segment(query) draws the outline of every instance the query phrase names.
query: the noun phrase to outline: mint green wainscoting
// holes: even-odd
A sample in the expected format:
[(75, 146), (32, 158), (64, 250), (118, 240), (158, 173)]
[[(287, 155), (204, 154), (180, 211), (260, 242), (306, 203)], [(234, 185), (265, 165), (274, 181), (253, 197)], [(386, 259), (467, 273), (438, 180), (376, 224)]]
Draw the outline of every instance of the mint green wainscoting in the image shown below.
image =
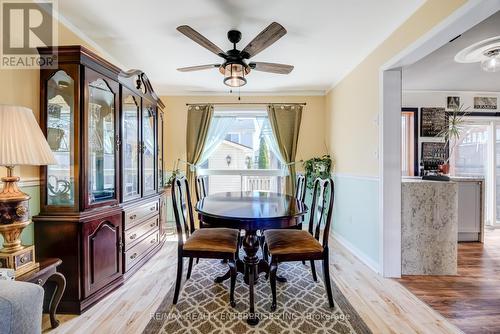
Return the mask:
[[(38, 214), (40, 210), (40, 193), (39, 186), (21, 186), (21, 190), (31, 196), (30, 203), (29, 201), (30, 209), (30, 217)], [(32, 223), (24, 229), (21, 235), (22, 243), (25, 245), (29, 245), (33, 244), (34, 236), (34, 230), (33, 223)], [(3, 238), (4, 237), (0, 236), (0, 249), (3, 245)]]
[(379, 256), (379, 232), (381, 227), (379, 220), (379, 182), (378, 177), (355, 176), (338, 174), (334, 176), (335, 187), (334, 218), (332, 223), (333, 235), (337, 237), (347, 247), (365, 262), (373, 268), (379, 268), (380, 261)]

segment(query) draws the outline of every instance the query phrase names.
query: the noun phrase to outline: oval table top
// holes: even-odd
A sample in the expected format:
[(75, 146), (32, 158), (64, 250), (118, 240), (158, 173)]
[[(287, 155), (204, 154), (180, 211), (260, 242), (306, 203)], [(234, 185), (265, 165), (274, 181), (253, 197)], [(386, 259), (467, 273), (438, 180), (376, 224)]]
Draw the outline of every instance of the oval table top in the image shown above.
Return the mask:
[(232, 192), (218, 193), (206, 196), (196, 204), (196, 210), (202, 217), (204, 222), (214, 226), (221, 226), (239, 228), (249, 228), (244, 225), (254, 225), (250, 228), (277, 228), (284, 227), (279, 224), (275, 226), (266, 226), (273, 222), (286, 221), (304, 215), (308, 209), (306, 205), (294, 197), (289, 195), (267, 192), (250, 191), (248, 192)]

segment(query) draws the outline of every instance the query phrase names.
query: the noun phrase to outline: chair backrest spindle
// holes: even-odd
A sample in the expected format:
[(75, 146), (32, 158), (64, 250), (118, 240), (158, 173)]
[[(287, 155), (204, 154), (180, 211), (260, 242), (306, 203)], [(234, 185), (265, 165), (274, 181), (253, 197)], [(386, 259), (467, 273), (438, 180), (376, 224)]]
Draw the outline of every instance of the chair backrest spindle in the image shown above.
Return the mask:
[(299, 200), (303, 202), (305, 199), (306, 183), (306, 179), (304, 175), (302, 174), (297, 174), (296, 177), (296, 188), (295, 197)]
[(177, 177), (173, 180), (172, 193), (172, 199), (174, 215), (175, 219), (179, 245), (181, 248), (185, 240), (194, 232), (194, 220), (192, 204), (190, 198), (191, 198), (187, 178), (183, 176), (184, 177)]
[(325, 249), (328, 245), (328, 240), (333, 211), (334, 197), (334, 184), (331, 178), (322, 179), (318, 177), (314, 182), (313, 194), (310, 214), (310, 218), (308, 230), (310, 234), (314, 236), (315, 239), (319, 241), (321, 230), (321, 223), (325, 221), (323, 232), (323, 237), (322, 244)]
[(207, 176), (201, 175), (197, 176), (196, 177), (196, 185), (195, 189), (196, 191), (196, 195), (197, 201), (199, 201), (205, 197), (207, 196), (207, 187), (206, 189)]

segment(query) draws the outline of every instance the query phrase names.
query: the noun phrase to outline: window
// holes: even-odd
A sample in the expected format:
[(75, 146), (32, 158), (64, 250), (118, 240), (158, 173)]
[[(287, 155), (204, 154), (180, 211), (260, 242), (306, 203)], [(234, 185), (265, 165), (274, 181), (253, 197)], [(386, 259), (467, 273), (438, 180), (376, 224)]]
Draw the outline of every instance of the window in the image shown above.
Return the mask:
[(225, 140), (236, 143), (240, 143), (240, 133), (227, 133), (225, 137)]
[(216, 109), (208, 132), (204, 150), (198, 169), (198, 175), (208, 175), (208, 193), (239, 191), (262, 191), (283, 192), (284, 175), (282, 159), (267, 116), (266, 109), (237, 110), (231, 109)]
[(402, 137), (401, 156), (402, 176), (411, 176), (418, 175), (418, 169), (415, 165), (417, 160), (416, 155), (416, 139), (415, 141), (416, 133), (416, 119), (417, 109), (404, 108), (402, 112), (401, 118), (402, 122), (401, 125)]

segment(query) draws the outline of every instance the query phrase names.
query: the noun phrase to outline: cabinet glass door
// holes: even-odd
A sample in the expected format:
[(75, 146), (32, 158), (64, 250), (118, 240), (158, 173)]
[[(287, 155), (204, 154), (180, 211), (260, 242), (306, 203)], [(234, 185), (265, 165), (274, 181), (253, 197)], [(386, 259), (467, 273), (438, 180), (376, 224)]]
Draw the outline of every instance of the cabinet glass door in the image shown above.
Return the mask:
[(57, 165), (51, 165), (47, 166), (47, 190), (46, 204), (53, 206), (74, 206), (75, 202), (75, 183), (74, 166), (73, 162), (74, 158), (74, 81), (65, 71), (59, 70), (47, 81), (47, 140), (57, 160)]
[(122, 169), (123, 178), (122, 191), (124, 201), (140, 197), (140, 162), (139, 158), (140, 118), (140, 100), (132, 95), (126, 94), (124, 90), (124, 97), (122, 103), (123, 119), (122, 152), (123, 156)]
[(162, 188), (164, 184), (163, 157), (163, 113), (160, 112), (158, 115), (158, 145), (157, 143), (158, 149), (158, 188)]
[(155, 167), (155, 112), (153, 107), (146, 107), (143, 111), (142, 124), (143, 128), (142, 129), (143, 143), (142, 147), (143, 151), (143, 194), (154, 193), (156, 189)]
[(88, 203), (91, 204), (116, 199), (115, 168), (116, 153), (115, 148), (115, 95), (103, 79), (98, 79), (89, 83), (88, 88), (88, 104), (87, 108), (88, 134), (88, 149), (87, 153), (88, 165)]

